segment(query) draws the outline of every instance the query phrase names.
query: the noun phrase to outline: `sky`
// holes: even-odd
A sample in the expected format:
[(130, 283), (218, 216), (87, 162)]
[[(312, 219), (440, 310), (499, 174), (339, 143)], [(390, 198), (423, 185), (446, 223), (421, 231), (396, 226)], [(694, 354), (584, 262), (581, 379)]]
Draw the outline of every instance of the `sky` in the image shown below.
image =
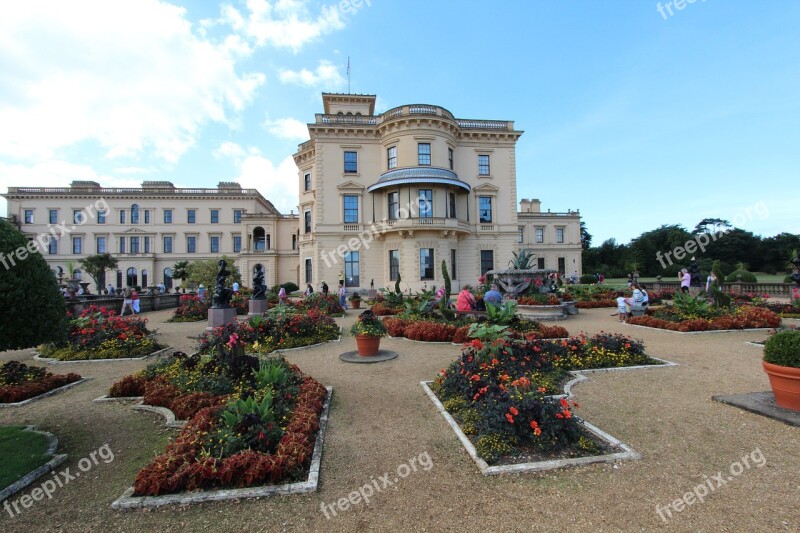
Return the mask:
[[(181, 1), (32, 1), (4, 3), (0, 11), (0, 192), (8, 186), (66, 186), (73, 180), (95, 180), (104, 186), (137, 187), (145, 180), (165, 180), (184, 187), (214, 187), (220, 181), (239, 181), (243, 186), (257, 188), (283, 212), (297, 209), (297, 175), (292, 155), (308, 135), (307, 126), (322, 109), (321, 92), (377, 93), (377, 112), (414, 102), (441, 105), (460, 118), (511, 120), (524, 132), (517, 145), (517, 198), (540, 198), (543, 210), (579, 209), (596, 246), (609, 237), (623, 243), (663, 224), (680, 224), (690, 230), (703, 218), (717, 216), (764, 237), (783, 232), (799, 233), (800, 115), (800, 1), (721, 0), (513, 1), (508, 2), (348, 0), (333, 3), (307, 0)], [(0, 216), (6, 215), (6, 204), (0, 200)]]

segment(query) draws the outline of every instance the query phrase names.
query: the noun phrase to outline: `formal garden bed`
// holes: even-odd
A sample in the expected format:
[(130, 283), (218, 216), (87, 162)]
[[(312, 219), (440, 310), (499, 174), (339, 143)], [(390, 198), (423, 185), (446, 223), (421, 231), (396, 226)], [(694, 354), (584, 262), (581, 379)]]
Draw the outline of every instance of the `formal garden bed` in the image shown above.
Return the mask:
[(155, 340), (155, 332), (146, 327), (147, 319), (140, 316), (121, 317), (104, 307), (89, 306), (76, 318), (71, 318), (68, 323), (66, 340), (62, 342), (45, 344), (38, 347), (38, 356), (45, 359), (49, 358), (59, 361), (126, 359), (147, 357), (166, 348)]
[(18, 361), (9, 361), (0, 366), (0, 407), (17, 406), (26, 404), (31, 402), (57, 393), (77, 385), (84, 380), (80, 375), (73, 373), (62, 375), (55, 375), (42, 367), (30, 366)]
[(167, 322), (196, 322), (208, 319), (208, 311), (210, 307), (210, 302), (206, 299), (193, 294), (182, 294), (179, 299), (179, 306), (174, 310), (173, 315)]
[(754, 329), (775, 328), (780, 325), (781, 319), (777, 314), (763, 307), (744, 306), (724, 308), (709, 308), (704, 311), (688, 312), (673, 308), (665, 308), (655, 312), (651, 315), (629, 318), (626, 323), (632, 325), (685, 333)]
[[(465, 344), (460, 358), (441, 372), (430, 386), (433, 394), (457, 425), (474, 449), (474, 457), (486, 474), (526, 470), (537, 470), (590, 462), (632, 458), (637, 455), (626, 446), (576, 417), (573, 410), (579, 406), (562, 395), (565, 386), (574, 376), (573, 371), (632, 366), (663, 365), (664, 361), (653, 359), (647, 355), (641, 342), (622, 335), (602, 333), (591, 337), (583, 336), (560, 340), (517, 340), (490, 334)], [(516, 465), (509, 468), (490, 468)]]
[[(460, 317), (451, 321), (444, 321), (429, 317), (405, 317), (401, 315), (385, 318), (384, 321), (389, 337), (403, 337), (411, 340), (431, 342), (447, 342), (460, 344), (470, 340), (470, 328), (477, 323), (476, 319), (469, 317)], [(529, 339), (560, 338), (568, 337), (568, 331), (560, 326), (548, 326), (535, 321), (530, 321), (515, 316), (506, 325), (513, 337)]]
[(137, 474), (133, 488), (125, 497), (157, 496), (187, 491), (250, 487), (296, 482), (306, 478), (324, 405), (329, 394), (325, 387), (280, 357), (261, 358), (244, 353), (253, 343), (232, 329), (217, 328), (218, 342), (212, 343), (206, 338), (203, 342), (214, 347), (211, 355), (196, 354), (189, 356), (179, 352), (150, 365), (143, 371), (123, 378), (111, 387), (108, 396), (114, 398), (143, 397), (144, 404), (166, 408), (172, 411), (177, 419), (188, 420), (173, 443)]

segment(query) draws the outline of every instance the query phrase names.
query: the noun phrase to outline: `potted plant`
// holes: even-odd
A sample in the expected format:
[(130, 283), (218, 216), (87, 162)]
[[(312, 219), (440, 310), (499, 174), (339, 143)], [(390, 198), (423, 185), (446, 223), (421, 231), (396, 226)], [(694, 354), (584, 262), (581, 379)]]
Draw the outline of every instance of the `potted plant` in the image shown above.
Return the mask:
[(349, 300), (351, 304), (353, 309), (360, 309), (361, 299), (360, 295), (357, 292), (350, 296)]
[(800, 411), (800, 331), (794, 330), (786, 330), (777, 333), (769, 338), (765, 344), (764, 353), (763, 367), (769, 378), (771, 387), (773, 391), (777, 405), (792, 410)]
[(366, 310), (360, 314), (356, 321), (352, 326), (350, 330), (351, 335), (355, 336), (359, 356), (373, 356), (377, 354), (379, 350), (381, 337), (386, 336), (386, 329), (381, 319), (375, 315), (372, 311)]

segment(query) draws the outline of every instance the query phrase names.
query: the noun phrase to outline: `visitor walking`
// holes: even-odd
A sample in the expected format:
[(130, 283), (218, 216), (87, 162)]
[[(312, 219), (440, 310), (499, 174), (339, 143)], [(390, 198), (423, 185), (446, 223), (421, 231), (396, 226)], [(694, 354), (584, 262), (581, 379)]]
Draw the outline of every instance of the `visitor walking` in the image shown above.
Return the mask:
[(240, 287), (238, 282), (235, 281), (232, 285), (232, 289), (233, 293), (238, 294), (239, 290)]
[(304, 294), (305, 297), (309, 297), (314, 291), (312, 286), (311, 283), (308, 283), (305, 291)]
[(626, 322), (628, 315), (626, 298), (624, 296), (623, 292), (618, 291), (616, 300), (619, 320), (621, 322)]
[(321, 289), (324, 296), (327, 296), (329, 293), (329, 287), (323, 279)]
[(107, 287), (107, 293), (110, 295), (115, 295), (115, 291), (114, 287), (110, 282)]
[(139, 303), (140, 305), (139, 294), (135, 287), (132, 289), (131, 294), (132, 307), (134, 314), (139, 314), (140, 312)]
[(198, 298), (202, 300), (204, 298), (206, 291), (206, 290), (203, 285), (204, 284), (200, 284), (198, 288), (197, 294)]
[(280, 287), (279, 294), (278, 292), (279, 302), (283, 304), (287, 304), (288, 303), (288, 299), (287, 295), (286, 290), (284, 287)]
[(680, 290), (685, 294), (689, 294), (689, 289), (691, 282), (691, 276), (686, 268), (683, 268), (679, 274), (679, 279), (681, 283)]
[(338, 292), (340, 304), (341, 305), (343, 309), (347, 309), (346, 298), (346, 291), (343, 282), (340, 282)]
[(123, 303), (121, 311), (119, 316), (124, 316), (126, 308), (130, 310), (131, 314), (134, 314), (134, 311), (131, 296), (131, 290), (127, 288), (123, 290)]

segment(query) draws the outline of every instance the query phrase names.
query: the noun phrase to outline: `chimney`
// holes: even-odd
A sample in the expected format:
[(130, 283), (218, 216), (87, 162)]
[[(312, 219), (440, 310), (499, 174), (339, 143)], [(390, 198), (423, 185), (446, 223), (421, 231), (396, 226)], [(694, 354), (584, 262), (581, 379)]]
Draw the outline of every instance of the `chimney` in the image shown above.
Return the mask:
[(530, 212), (538, 213), (541, 212), (541, 203), (539, 199), (533, 199), (529, 201), (531, 205)]
[(531, 212), (530, 211), (530, 201), (526, 199), (522, 199), (521, 201), (520, 199), (520, 212), (525, 213)]

